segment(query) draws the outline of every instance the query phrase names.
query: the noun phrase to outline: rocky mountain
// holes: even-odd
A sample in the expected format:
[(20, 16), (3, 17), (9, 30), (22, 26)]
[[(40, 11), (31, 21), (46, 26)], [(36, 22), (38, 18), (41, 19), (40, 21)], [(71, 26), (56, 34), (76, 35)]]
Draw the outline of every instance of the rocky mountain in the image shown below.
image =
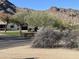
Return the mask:
[(54, 7), (50, 7), (52, 8), (48, 9), (48, 12), (60, 19), (62, 19), (71, 23), (75, 24), (79, 24), (79, 10), (69, 9), (60, 8)]
[(1, 13), (14, 14), (16, 11), (16, 6), (7, 0), (0, 0), (0, 13)]

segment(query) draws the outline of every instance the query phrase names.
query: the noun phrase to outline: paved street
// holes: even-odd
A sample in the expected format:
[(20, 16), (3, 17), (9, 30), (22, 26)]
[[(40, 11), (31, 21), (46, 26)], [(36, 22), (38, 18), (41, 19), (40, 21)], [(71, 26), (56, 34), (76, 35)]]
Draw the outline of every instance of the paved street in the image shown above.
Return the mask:
[(26, 38), (20, 37), (12, 37), (0, 36), (0, 50), (3, 49), (5, 49), (13, 47), (22, 46), (27, 45), (30, 41), (31, 40)]

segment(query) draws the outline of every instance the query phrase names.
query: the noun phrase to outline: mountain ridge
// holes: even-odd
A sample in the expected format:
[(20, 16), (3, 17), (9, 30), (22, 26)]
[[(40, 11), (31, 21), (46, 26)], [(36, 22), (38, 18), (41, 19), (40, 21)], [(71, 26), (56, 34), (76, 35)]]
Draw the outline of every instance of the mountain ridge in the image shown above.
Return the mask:
[(49, 12), (55, 16), (61, 19), (63, 19), (70, 22), (74, 24), (79, 24), (79, 10), (70, 9), (60, 8), (54, 7), (50, 7), (52, 8), (48, 9)]

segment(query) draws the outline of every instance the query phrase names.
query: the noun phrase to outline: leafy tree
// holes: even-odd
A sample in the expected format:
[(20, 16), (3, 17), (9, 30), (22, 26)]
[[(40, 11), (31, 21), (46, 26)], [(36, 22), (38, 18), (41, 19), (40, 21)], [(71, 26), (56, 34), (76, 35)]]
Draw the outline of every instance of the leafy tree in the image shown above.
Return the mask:
[(25, 20), (25, 16), (29, 14), (26, 12), (20, 12), (18, 13), (17, 13), (11, 17), (11, 22), (15, 23), (15, 24), (19, 25), (20, 33), (21, 36), (22, 34), (22, 25), (26, 23)]
[(27, 22), (29, 26), (33, 26), (46, 27), (52, 27), (60, 29), (62, 27), (60, 26), (66, 27), (67, 26), (66, 21), (59, 19), (47, 12), (33, 12), (31, 13), (27, 16), (25, 17), (26, 21)]
[(33, 12), (31, 13), (27, 16), (26, 15), (25, 19), (29, 26), (34, 26), (32, 27), (36, 26), (43, 27), (41, 26), (47, 27), (45, 26), (50, 26), (53, 22), (52, 18), (53, 19), (47, 12)]
[(5, 33), (7, 30), (7, 26), (10, 20), (10, 16), (12, 15), (2, 13), (1, 15), (0, 13), (0, 17), (1, 21), (6, 22)]

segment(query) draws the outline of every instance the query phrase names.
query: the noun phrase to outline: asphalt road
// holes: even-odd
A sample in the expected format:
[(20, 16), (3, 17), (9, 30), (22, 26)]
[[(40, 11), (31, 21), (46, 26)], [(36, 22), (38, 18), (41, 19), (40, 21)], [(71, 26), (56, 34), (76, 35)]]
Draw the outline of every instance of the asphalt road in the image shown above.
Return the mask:
[(0, 36), (0, 50), (9, 48), (14, 47), (21, 46), (28, 45), (28, 44), (31, 40), (27, 38), (19, 37), (12, 37)]

